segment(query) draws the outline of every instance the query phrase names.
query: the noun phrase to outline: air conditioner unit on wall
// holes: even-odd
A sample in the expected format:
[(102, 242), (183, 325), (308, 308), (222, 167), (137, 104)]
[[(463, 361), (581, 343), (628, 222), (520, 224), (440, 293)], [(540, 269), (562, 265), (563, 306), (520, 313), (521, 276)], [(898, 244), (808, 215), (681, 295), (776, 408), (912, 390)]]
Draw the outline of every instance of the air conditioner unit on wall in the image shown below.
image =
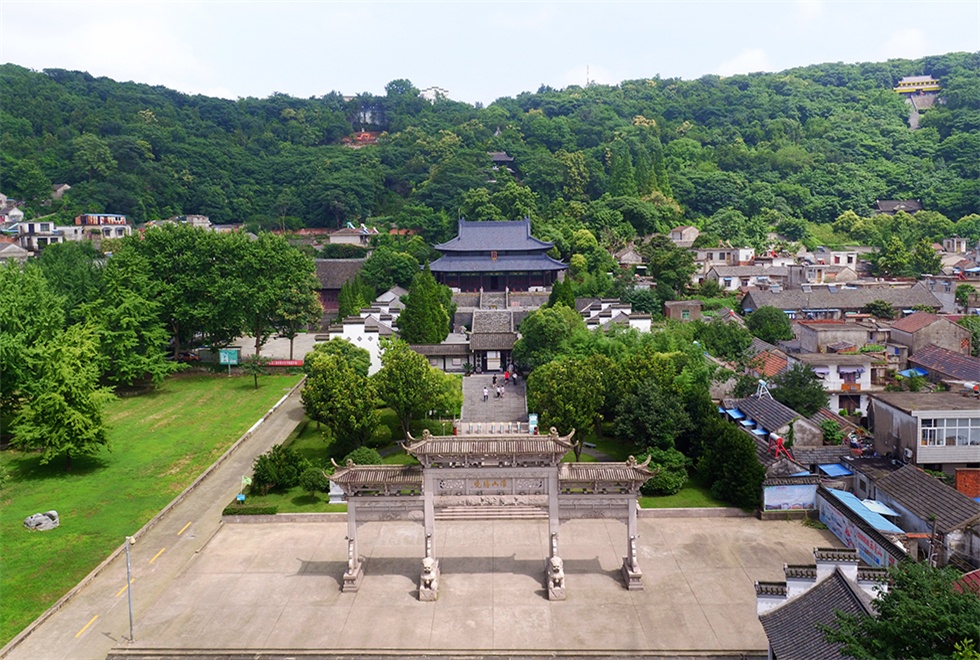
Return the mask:
[(904, 448), (903, 456), (906, 461), (911, 461), (913, 457), (913, 452), (911, 448), (905, 447), (907, 448)]

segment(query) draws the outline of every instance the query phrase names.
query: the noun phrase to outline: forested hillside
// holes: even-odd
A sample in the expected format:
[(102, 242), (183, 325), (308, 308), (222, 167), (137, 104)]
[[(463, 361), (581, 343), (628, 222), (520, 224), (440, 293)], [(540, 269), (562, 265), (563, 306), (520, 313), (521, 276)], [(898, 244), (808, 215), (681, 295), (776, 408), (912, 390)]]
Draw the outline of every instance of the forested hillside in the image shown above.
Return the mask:
[[(587, 227), (606, 247), (681, 223), (697, 225), (710, 236), (759, 244), (773, 227), (797, 239), (816, 223), (831, 223), (848, 209), (867, 217), (876, 199), (916, 199), (953, 222), (980, 211), (980, 53), (957, 53), (918, 60), (851, 65), (823, 64), (777, 73), (681, 80), (656, 78), (557, 90), (546, 87), (480, 108), (448, 100), (424, 101), (408, 80), (390, 82), (383, 97), (363, 94), (347, 101), (337, 92), (305, 100), (277, 94), (265, 99), (222, 100), (60, 70), (32, 71), (13, 65), (0, 65), (0, 192), (28, 202), (29, 215), (102, 211), (128, 214), (135, 223), (177, 214), (202, 213), (216, 222), (248, 222), (263, 226), (343, 226), (346, 222), (392, 223), (420, 229), (430, 242), (450, 236), (460, 215), (472, 220), (532, 217), (536, 232), (567, 251), (575, 230)], [(919, 130), (908, 129), (909, 108), (892, 88), (903, 75), (933, 75), (943, 86), (941, 102), (922, 116)], [(340, 140), (361, 129), (381, 132), (378, 144), (353, 150)], [(516, 177), (492, 168), (489, 151), (513, 155)], [(50, 183), (72, 184), (64, 201), (45, 206)], [(980, 231), (973, 217), (962, 228)]]

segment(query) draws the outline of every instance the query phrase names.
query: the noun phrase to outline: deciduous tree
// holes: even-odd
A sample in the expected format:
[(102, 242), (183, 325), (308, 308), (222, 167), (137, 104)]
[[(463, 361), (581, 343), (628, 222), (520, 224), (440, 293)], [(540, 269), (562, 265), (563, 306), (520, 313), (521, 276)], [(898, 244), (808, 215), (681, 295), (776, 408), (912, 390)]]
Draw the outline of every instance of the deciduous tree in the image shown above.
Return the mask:
[(103, 417), (103, 406), (113, 397), (109, 389), (99, 386), (98, 349), (95, 333), (91, 328), (80, 325), (73, 325), (40, 347), (35, 371), (30, 379), (22, 384), (25, 402), (13, 422), (13, 444), (23, 449), (41, 449), (41, 463), (46, 464), (61, 454), (65, 456), (65, 470), (71, 470), (73, 456), (96, 454), (109, 443)]
[(769, 306), (763, 306), (748, 315), (745, 322), (748, 329), (754, 336), (774, 345), (779, 340), (791, 340), (794, 336), (790, 320), (782, 310)]
[[(875, 615), (856, 616), (839, 613), (835, 625), (822, 627), (828, 641), (842, 644), (842, 654), (848, 657), (870, 660), (880, 658), (947, 658), (956, 656), (957, 645), (969, 640), (980, 640), (980, 600), (974, 592), (956, 587), (958, 572), (951, 568), (935, 568), (926, 563), (909, 561), (890, 568), (888, 590), (880, 592), (874, 601)], [(908, 626), (911, 621), (915, 622), (915, 632), (910, 634)]]
[(383, 340), (382, 367), (372, 378), (382, 402), (394, 411), (407, 438), (412, 419), (423, 415), (430, 410), (453, 410), (458, 408), (462, 396), (458, 380), (430, 366), (425, 357), (411, 350), (406, 342), (399, 340)]
[(771, 392), (775, 399), (804, 416), (809, 417), (817, 413), (819, 409), (828, 405), (829, 397), (820, 380), (810, 367), (804, 364), (797, 363), (771, 380), (772, 387)]
[(357, 372), (349, 361), (337, 354), (321, 352), (307, 354), (308, 377), (301, 394), (302, 400), (308, 416), (327, 427), (342, 448), (351, 449), (361, 446), (370, 439), (379, 422), (377, 409), (378, 399), (374, 383), (365, 375)]

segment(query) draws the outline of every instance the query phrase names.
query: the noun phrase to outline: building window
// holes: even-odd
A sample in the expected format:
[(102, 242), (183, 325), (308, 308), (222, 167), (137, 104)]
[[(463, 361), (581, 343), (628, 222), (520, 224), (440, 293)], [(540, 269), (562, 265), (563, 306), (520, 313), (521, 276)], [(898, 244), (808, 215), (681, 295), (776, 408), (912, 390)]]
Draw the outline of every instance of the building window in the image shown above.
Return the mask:
[(921, 420), (920, 442), (921, 446), (980, 446), (980, 418), (927, 418)]
[(690, 318), (690, 310), (681, 310), (681, 319), (684, 320), (689, 320)]

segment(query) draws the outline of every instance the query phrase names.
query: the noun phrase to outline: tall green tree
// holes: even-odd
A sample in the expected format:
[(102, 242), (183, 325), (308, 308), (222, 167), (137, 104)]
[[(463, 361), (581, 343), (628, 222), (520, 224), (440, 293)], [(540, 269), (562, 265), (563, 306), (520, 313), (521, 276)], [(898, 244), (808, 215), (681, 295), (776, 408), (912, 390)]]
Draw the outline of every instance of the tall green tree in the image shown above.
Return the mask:
[(12, 261), (0, 265), (0, 375), (0, 412), (7, 415), (19, 408), (26, 394), (26, 390), (34, 380), (38, 362), (43, 359), (43, 347), (60, 335), (65, 323), (64, 299), (53, 292), (37, 263), (29, 262), (22, 266)]
[(574, 285), (566, 278), (555, 281), (550, 292), (547, 307), (553, 307), (560, 304), (574, 310), (575, 306)]
[(285, 290), (278, 304), (273, 319), (273, 323), (276, 333), (280, 336), (289, 339), (290, 345), (289, 359), (294, 360), (294, 340), (304, 329), (317, 323), (321, 320), (323, 313), (323, 308), (318, 297), (315, 292), (299, 284), (295, 284)]
[(525, 318), (520, 327), (521, 337), (515, 344), (512, 355), (514, 362), (524, 370), (530, 371), (553, 360), (562, 353), (564, 344), (577, 332), (585, 329), (584, 321), (575, 310), (564, 305), (559, 305), (554, 307), (540, 308)]
[(439, 344), (449, 335), (451, 319), (443, 303), (445, 297), (440, 290), (443, 286), (437, 283), (429, 268), (427, 263), (423, 270), (416, 275), (403, 302), (405, 306), (397, 320), (400, 335), (403, 340), (411, 344)]
[(796, 364), (779, 374), (771, 380), (773, 398), (806, 417), (810, 417), (818, 412), (820, 408), (827, 407), (829, 400), (829, 395), (824, 389), (821, 381), (809, 366), (801, 363)]
[(311, 351), (305, 357), (304, 371), (309, 375), (312, 369), (311, 365), (315, 358), (321, 355), (336, 355), (349, 365), (355, 372), (367, 378), (370, 368), (371, 360), (370, 353), (365, 349), (359, 347), (346, 339), (335, 337), (328, 341), (317, 343)]
[(139, 255), (128, 251), (110, 259), (105, 267), (103, 296), (98, 300), (81, 306), (81, 312), (95, 330), (100, 348), (99, 362), (105, 380), (114, 385), (131, 385), (144, 379), (158, 386), (166, 376), (177, 370), (179, 364), (166, 360), (169, 336), (160, 315), (162, 306), (154, 299), (157, 288), (149, 279), (147, 265)]
[(658, 287), (663, 285), (668, 287), (679, 294), (683, 294), (691, 284), (691, 277), (696, 270), (691, 252), (678, 247), (665, 236), (661, 235), (655, 235), (641, 245), (638, 250), (647, 263), (648, 273), (656, 280)]
[(13, 425), (13, 444), (23, 449), (37, 449), (41, 451), (40, 463), (45, 464), (63, 454), (65, 458), (65, 469), (70, 470), (74, 456), (95, 454), (108, 444), (107, 430), (103, 418), (103, 407), (112, 397), (110, 390), (99, 386), (98, 347), (95, 333), (90, 327), (73, 325), (42, 346), (33, 377), (24, 386), (25, 402), (16, 416)]
[(379, 414), (377, 410), (378, 399), (373, 381), (366, 376), (356, 371), (348, 361), (339, 355), (321, 352), (308, 354), (308, 377), (301, 394), (302, 400), (308, 416), (327, 427), (343, 449), (349, 451), (365, 444), (372, 436), (379, 423)]
[(754, 336), (774, 345), (779, 340), (791, 340), (794, 336), (790, 319), (782, 310), (769, 306), (763, 306), (749, 314), (746, 318), (745, 322), (748, 329)]
[(430, 410), (452, 410), (458, 408), (462, 396), (458, 381), (453, 377), (431, 367), (425, 357), (411, 350), (404, 340), (382, 340), (382, 367), (372, 378), (380, 398), (384, 404), (395, 412), (406, 438), (410, 430), (412, 419), (423, 415)]
[(233, 284), (243, 292), (241, 303), (245, 326), (254, 338), (256, 355), (260, 354), (263, 345), (282, 323), (283, 301), (292, 295), (299, 314), (298, 322), (307, 321), (315, 316), (315, 308), (319, 304), (316, 292), (318, 285), (315, 275), (315, 264), (311, 259), (292, 246), (281, 236), (269, 233), (261, 233), (256, 241), (248, 241), (238, 246), (241, 253), (239, 264), (240, 272)]
[(657, 378), (650, 378), (643, 381), (635, 392), (629, 392), (622, 398), (618, 407), (616, 419), (616, 431), (618, 437), (628, 439), (640, 447), (652, 449), (667, 450), (673, 449), (677, 437), (691, 430), (692, 425), (679, 392), (670, 387), (662, 387)]
[(540, 414), (540, 423), (544, 428), (555, 427), (562, 435), (576, 430), (581, 436), (585, 436), (600, 419), (604, 393), (600, 389), (601, 375), (588, 359), (570, 358), (547, 363), (532, 371), (527, 380), (527, 390), (528, 408)]

